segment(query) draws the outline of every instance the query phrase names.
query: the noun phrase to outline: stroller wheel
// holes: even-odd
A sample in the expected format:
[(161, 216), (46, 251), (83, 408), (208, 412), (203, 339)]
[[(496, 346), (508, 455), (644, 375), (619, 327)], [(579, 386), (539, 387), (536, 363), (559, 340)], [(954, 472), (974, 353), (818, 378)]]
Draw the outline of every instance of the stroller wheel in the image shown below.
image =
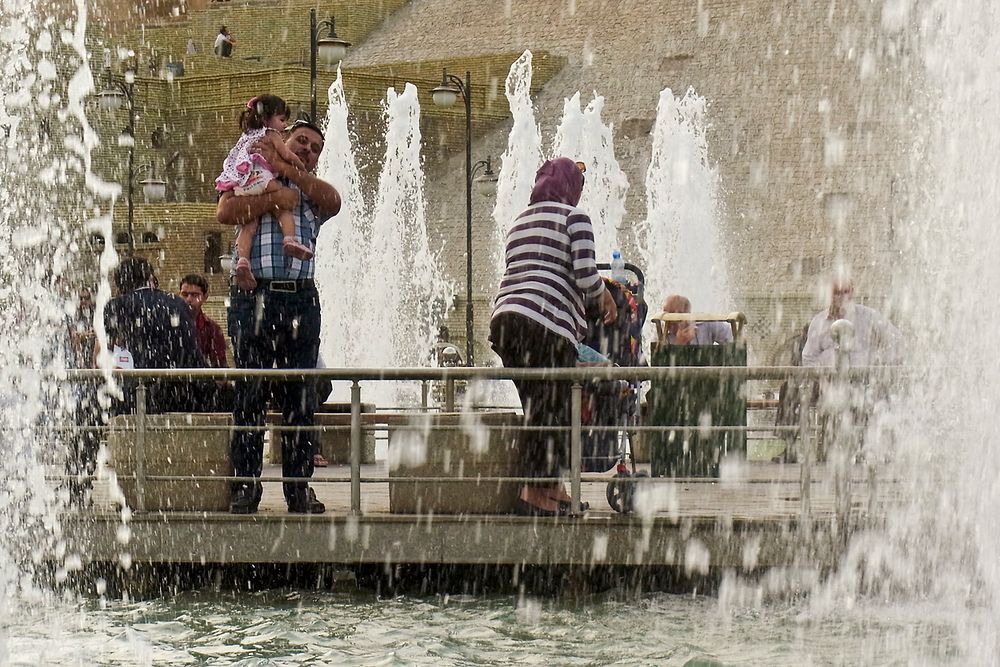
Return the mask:
[(631, 511), (633, 490), (633, 484), (627, 471), (618, 472), (614, 480), (608, 483), (606, 492), (606, 496), (609, 504), (613, 510), (619, 513), (627, 513)]

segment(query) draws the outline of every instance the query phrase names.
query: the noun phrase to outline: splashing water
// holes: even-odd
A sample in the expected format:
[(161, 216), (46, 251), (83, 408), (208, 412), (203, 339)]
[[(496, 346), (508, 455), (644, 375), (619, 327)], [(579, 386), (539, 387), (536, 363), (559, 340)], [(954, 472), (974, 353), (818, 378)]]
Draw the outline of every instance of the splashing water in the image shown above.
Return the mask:
[(1000, 462), (996, 450), (996, 398), (1000, 393), (1000, 373), (995, 356), (987, 351), (1000, 320), (1000, 312), (988, 295), (1000, 285), (1000, 239), (995, 218), (1000, 191), (996, 162), (1000, 149), (1000, 92), (994, 55), (999, 47), (1000, 7), (982, 0), (964, 3), (929, 3), (911, 17), (908, 3), (893, 3), (897, 13), (883, 15), (883, 30), (889, 32), (919, 25), (923, 70), (913, 75), (926, 77), (929, 90), (922, 108), (915, 109), (910, 174), (922, 195), (902, 229), (902, 262), (897, 269), (897, 299), (908, 340), (908, 361), (918, 367), (905, 396), (896, 402), (890, 415), (898, 424), (898, 435), (892, 442), (892, 463), (899, 469), (900, 501), (887, 509), (885, 527), (856, 536), (836, 578), (813, 603), (823, 609), (873, 593), (891, 599), (923, 598), (942, 610), (954, 625), (964, 664), (995, 664), (1000, 653), (1000, 534), (995, 517), (1000, 513)]
[[(353, 158), (342, 84), (339, 78), (330, 89), (330, 113), (327, 125), (329, 154), (323, 156), (320, 175), (343, 188), (346, 218), (334, 218), (325, 232), (328, 255), (316, 268), (323, 288), (324, 325), (323, 356), (327, 366), (370, 367), (406, 367), (430, 365), (437, 328), (453, 302), (454, 287), (443, 276), (439, 254), (430, 249), (426, 225), (423, 171), (421, 161), (420, 110), (415, 86), (408, 84), (400, 95), (390, 87), (385, 103), (386, 151), (373, 210), (369, 214), (360, 193), (357, 167)], [(379, 383), (365, 390), (365, 396), (384, 406), (401, 397), (402, 388)]]
[[(4, 482), (0, 490), (0, 628), (24, 604), (37, 604), (45, 594), (33, 584), (33, 569), (46, 556), (56, 556), (55, 580), (62, 581), (69, 570), (80, 567), (80, 555), (65, 552), (56, 514), (68, 500), (67, 492), (48, 483), (44, 475), (47, 464), (61, 465), (68, 453), (57, 429), (72, 416), (79, 397), (63, 376), (67, 365), (67, 316), (75, 314), (75, 302), (67, 285), (77, 278), (90, 246), (87, 237), (97, 231), (105, 237), (101, 266), (104, 276), (116, 260), (111, 243), (111, 216), (99, 214), (82, 225), (80, 212), (95, 213), (101, 200), (112, 198), (120, 190), (91, 173), (91, 153), (99, 141), (85, 114), (84, 103), (94, 89), (85, 43), (87, 3), (80, 0), (63, 17), (66, 27), (36, 2), (7, 0), (0, 11), (0, 84), (5, 142), (4, 178), (0, 180), (0, 296), (0, 327), (8, 344), (0, 351), (0, 438), (4, 442), (0, 471)], [(68, 81), (60, 80), (52, 57), (57, 39), (70, 47), (69, 63), (77, 69)], [(8, 649), (6, 633), (0, 633), (0, 663), (7, 663)], [(45, 132), (38, 131), (37, 117), (53, 118)], [(102, 305), (109, 292), (105, 279), (97, 295)]]
[(325, 223), (317, 241), (316, 268), (324, 315), (322, 320), (321, 353), (324, 363), (329, 367), (345, 367), (360, 366), (373, 361), (369, 354), (371, 347), (351, 343), (369, 340), (369, 334), (379, 328), (381, 311), (368, 297), (376, 286), (370, 271), (371, 216), (361, 192), (360, 176), (354, 155), (352, 135), (348, 123), (348, 108), (344, 94), (341, 72), (338, 66), (337, 78), (329, 89), (329, 108), (324, 135), (326, 140), (317, 168), (318, 176), (334, 186), (342, 196), (342, 208), (338, 215)]
[(532, 53), (526, 50), (511, 66), (505, 84), (505, 94), (508, 100), (513, 120), (506, 150), (502, 156), (493, 215), (497, 232), (492, 247), (496, 248), (495, 264), (498, 272), (493, 281), (494, 289), (499, 283), (499, 278), (504, 269), (504, 250), (507, 232), (513, 220), (527, 205), (535, 174), (542, 162), (541, 135), (535, 119), (534, 109), (530, 94), (532, 75)]
[(690, 298), (694, 312), (729, 310), (732, 306), (724, 258), (720, 249), (717, 225), (721, 218), (718, 200), (718, 173), (708, 162), (705, 126), (706, 99), (689, 90), (682, 98), (676, 98), (668, 87), (661, 92), (652, 137), (652, 155), (646, 177), (647, 215), (640, 227), (639, 244), (647, 275), (646, 300), (655, 310), (670, 293), (682, 294)]
[(621, 247), (618, 230), (625, 216), (625, 197), (629, 188), (628, 179), (616, 158), (612, 126), (605, 124), (601, 117), (604, 105), (604, 97), (596, 94), (585, 110), (581, 111), (579, 91), (573, 97), (565, 101), (563, 116), (553, 141), (552, 157), (566, 157), (586, 163), (586, 183), (579, 206), (590, 216), (593, 224), (598, 262), (610, 262), (612, 250)]

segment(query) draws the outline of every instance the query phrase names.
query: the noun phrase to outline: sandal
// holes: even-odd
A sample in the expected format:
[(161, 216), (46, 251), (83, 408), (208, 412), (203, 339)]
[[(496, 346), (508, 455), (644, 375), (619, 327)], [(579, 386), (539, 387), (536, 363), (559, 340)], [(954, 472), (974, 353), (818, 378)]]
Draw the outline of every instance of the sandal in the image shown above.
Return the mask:
[(285, 237), (283, 241), (283, 254), (288, 255), (303, 260), (310, 260), (314, 255), (314, 251), (293, 237)]
[(245, 257), (241, 257), (237, 262), (235, 269), (235, 280), (239, 288), (243, 291), (251, 291), (256, 288), (257, 283), (252, 273), (249, 259)]

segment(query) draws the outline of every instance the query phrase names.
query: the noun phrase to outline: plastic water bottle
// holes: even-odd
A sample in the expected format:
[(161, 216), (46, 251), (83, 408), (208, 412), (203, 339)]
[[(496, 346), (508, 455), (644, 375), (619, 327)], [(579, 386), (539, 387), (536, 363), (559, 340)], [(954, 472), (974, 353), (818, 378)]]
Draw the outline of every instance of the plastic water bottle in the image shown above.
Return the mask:
[(628, 284), (628, 276), (625, 267), (625, 263), (619, 250), (615, 249), (612, 253), (611, 270), (611, 278), (615, 281), (624, 284)]

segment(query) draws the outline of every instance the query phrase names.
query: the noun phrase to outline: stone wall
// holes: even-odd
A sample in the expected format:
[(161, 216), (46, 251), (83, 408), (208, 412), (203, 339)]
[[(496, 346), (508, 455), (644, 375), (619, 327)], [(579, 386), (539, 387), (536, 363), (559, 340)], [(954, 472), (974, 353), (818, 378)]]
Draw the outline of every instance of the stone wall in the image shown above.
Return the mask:
[[(456, 61), (490, 50), (541, 49), (566, 58), (569, 65), (549, 81), (535, 102), (547, 147), (562, 112), (563, 99), (580, 90), (585, 102), (593, 90), (606, 97), (604, 120), (615, 123), (617, 155), (630, 180), (626, 237), (645, 214), (644, 175), (650, 159), (650, 133), (660, 90), (667, 86), (680, 95), (690, 86), (708, 99), (710, 156), (721, 176), (725, 211), (721, 234), (728, 250), (729, 277), (739, 308), (748, 312), (759, 361), (775, 358), (781, 345), (817, 307), (817, 288), (840, 257), (851, 266), (864, 298), (877, 303), (886, 286), (882, 269), (894, 253), (893, 223), (902, 203), (896, 189), (908, 95), (901, 72), (909, 64), (906, 42), (881, 30), (879, 9), (868, 4), (706, 0), (697, 3), (679, 0), (538, 0), (534, 2), (482, 3), (471, 0), (413, 0), (347, 56), (346, 66), (369, 66), (406, 57), (413, 61), (446, 58)], [(439, 240), (464, 239), (463, 156), (456, 151), (451, 161), (428, 174), (429, 213)], [(491, 202), (477, 199), (475, 206), (476, 267), (488, 265)], [(474, 159), (503, 152), (509, 126), (479, 132)], [(453, 279), (464, 284), (464, 243), (445, 242), (445, 258)], [(489, 276), (476, 277), (477, 338), (482, 339), (490, 294), (481, 291)], [(624, 247), (627, 256), (634, 256), (634, 247)]]

